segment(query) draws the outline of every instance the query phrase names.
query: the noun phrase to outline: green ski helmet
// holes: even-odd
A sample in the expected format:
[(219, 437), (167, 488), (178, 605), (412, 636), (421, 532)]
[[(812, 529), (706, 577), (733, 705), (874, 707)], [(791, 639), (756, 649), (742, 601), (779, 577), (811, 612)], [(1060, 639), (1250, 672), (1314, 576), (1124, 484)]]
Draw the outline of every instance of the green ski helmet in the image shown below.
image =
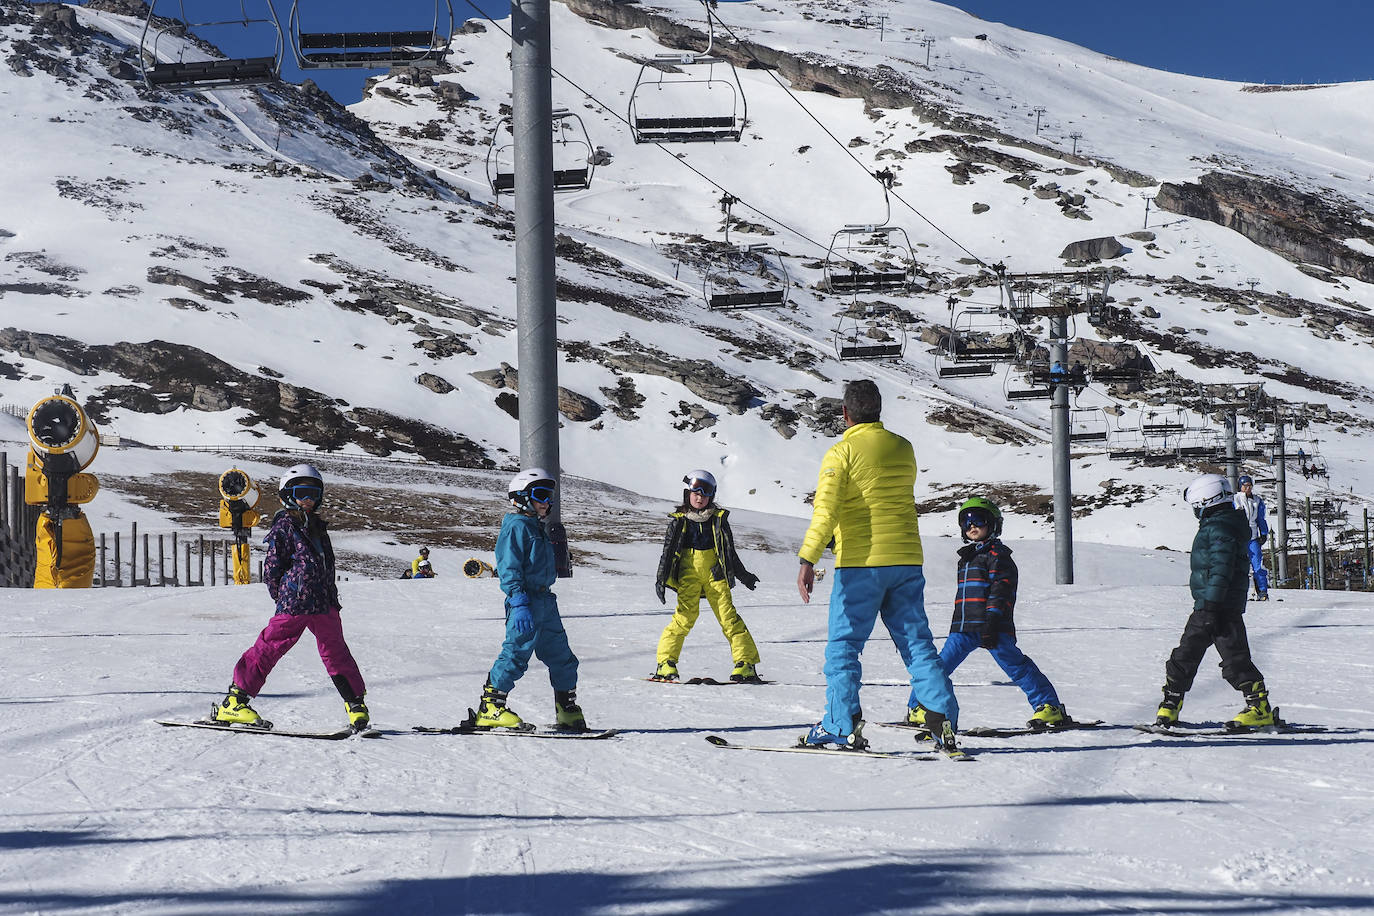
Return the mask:
[(965, 534), (969, 521), (981, 517), (991, 525), (991, 537), (999, 537), (1002, 531), (1003, 523), (1002, 515), (996, 504), (987, 498), (980, 496), (974, 496), (966, 500), (959, 508), (958, 515), (961, 538), (965, 541), (969, 541)]

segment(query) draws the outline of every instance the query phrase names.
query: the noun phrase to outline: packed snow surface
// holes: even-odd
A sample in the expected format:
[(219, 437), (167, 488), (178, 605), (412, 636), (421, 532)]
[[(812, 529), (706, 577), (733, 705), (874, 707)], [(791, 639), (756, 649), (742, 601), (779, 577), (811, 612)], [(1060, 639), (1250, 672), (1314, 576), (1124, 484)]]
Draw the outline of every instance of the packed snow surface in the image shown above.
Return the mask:
[[(1001, 740), (965, 738), (975, 763), (736, 752), (711, 748), (708, 733), (741, 743), (790, 744), (822, 713), (827, 578), (808, 607), (798, 601), (792, 557), (745, 551), (762, 584), (735, 597), (760, 646), (766, 686), (696, 687), (649, 683), (657, 637), (670, 612), (653, 599), (650, 576), (658, 545), (611, 546), (625, 573), (581, 570), (556, 588), (573, 647), (582, 661), (578, 695), (592, 726), (621, 728), (619, 737), (596, 742), (411, 734), (411, 725), (453, 725), (476, 700), (503, 633), (497, 581), (460, 577), (461, 556), (434, 556), (443, 579), (342, 583), (346, 632), (369, 685), (368, 700), (383, 739), (326, 742), (159, 727), (154, 719), (202, 717), (227, 686), (233, 664), (272, 612), (263, 586), (7, 593), (0, 631), (3, 785), (0, 791), (0, 913), (749, 913), (803, 910), (863, 913), (1356, 913), (1374, 910), (1369, 844), (1374, 798), (1367, 776), (1374, 721), (1368, 600), (1353, 593), (1287, 592), (1247, 614), (1255, 657), (1287, 719), (1332, 726), (1330, 734), (1170, 739), (1129, 729), (1153, 716), (1164, 662), (1187, 616), (1186, 560), (1175, 553), (1094, 546), (1082, 551), (1077, 585), (1047, 585), (1048, 544), (1011, 539), (1025, 572), (1017, 615), (1021, 644), (1053, 680), (1072, 715), (1107, 720), (1101, 729)], [(282, 729), (337, 728), (345, 713), (307, 637), (279, 664), (255, 706)], [(981, 651), (955, 673), (964, 726), (1020, 724), (1030, 712), (1021, 694)], [(875, 723), (905, 714), (905, 674), (886, 635), (875, 635), (865, 656), (863, 709)], [(949, 622), (955, 542), (927, 537), (928, 608), (939, 635)], [(1217, 723), (1241, 708), (1208, 656), (1185, 706), (1185, 719)], [(683, 675), (727, 676), (729, 648), (707, 611), (687, 641)], [(534, 723), (552, 721), (552, 695), (537, 661), (512, 693), (511, 706)], [(912, 733), (869, 726), (874, 749), (914, 752)], [(800, 520), (778, 535), (799, 537)]]

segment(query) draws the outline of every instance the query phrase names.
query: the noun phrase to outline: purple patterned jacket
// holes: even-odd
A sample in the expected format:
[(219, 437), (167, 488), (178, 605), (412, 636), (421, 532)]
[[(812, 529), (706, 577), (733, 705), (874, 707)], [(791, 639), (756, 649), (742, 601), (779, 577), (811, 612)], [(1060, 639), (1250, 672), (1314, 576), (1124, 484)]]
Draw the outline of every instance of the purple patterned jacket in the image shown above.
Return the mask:
[(266, 551), (263, 568), (264, 579), (279, 614), (296, 615), (323, 614), (339, 609), (340, 605), (335, 577), (335, 560), (325, 521), (312, 514), (305, 516), (303, 523), (299, 511), (283, 509), (277, 513), (265, 539)]

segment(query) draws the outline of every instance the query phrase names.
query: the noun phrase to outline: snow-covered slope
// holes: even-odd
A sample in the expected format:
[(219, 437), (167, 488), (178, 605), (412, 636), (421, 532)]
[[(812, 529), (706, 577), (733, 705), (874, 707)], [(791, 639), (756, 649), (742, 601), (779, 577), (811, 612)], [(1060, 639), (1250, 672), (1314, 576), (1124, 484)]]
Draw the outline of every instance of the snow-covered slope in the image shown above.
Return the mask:
[[(613, 29), (554, 3), (555, 68), (555, 103), (580, 115), (604, 155), (590, 190), (559, 196), (561, 382), (573, 399), (560, 436), (565, 472), (668, 498), (685, 466), (718, 468), (730, 503), (757, 511), (802, 516), (820, 454), (835, 432), (831, 398), (849, 377), (875, 377), (887, 394), (886, 420), (918, 442), (926, 509), (946, 509), (972, 487), (991, 487), (1032, 536), (1049, 536), (1049, 411), (1043, 402), (1006, 401), (1019, 376), (1007, 369), (988, 379), (938, 379), (931, 340), (950, 319), (945, 300), (996, 305), (996, 290), (968, 255), (1018, 271), (1058, 270), (1066, 243), (1111, 234), (1128, 244), (1110, 294), (1132, 314), (1130, 341), (1183, 382), (1265, 382), (1269, 395), (1333, 410), (1296, 441), (1325, 457), (1334, 487), (1365, 493), (1365, 415), (1373, 386), (1361, 316), (1369, 285), (1343, 276), (1318, 279), (1214, 222), (1151, 212), (1153, 240), (1130, 239), (1160, 181), (1187, 181), (1224, 166), (1337, 195), (1368, 212), (1368, 84), (1272, 93), (1144, 69), (919, 0), (901, 4), (863, 3), (838, 14), (823, 4), (723, 4), (727, 50), (741, 38), (809, 62), (818, 73), (878, 74), (892, 92), (911, 90), (921, 114), (776, 82), (768, 70), (739, 70), (751, 122), (742, 142), (663, 149), (632, 143), (622, 118), (643, 59), (665, 50), (649, 29)], [(9, 0), (0, 34), (14, 65), (0, 75), (10, 166), (0, 192), (0, 311), (12, 345), (0, 351), (6, 403), (25, 406), (63, 381), (99, 403), (102, 428), (132, 441), (169, 445), (323, 445), (349, 453), (397, 451), (509, 468), (518, 452), (518, 428), (492, 370), (516, 361), (509, 198), (493, 199), (485, 173), (486, 141), (509, 97), (508, 39), (491, 23), (456, 36), (448, 92), (390, 77), (347, 114), (296, 88), (149, 94), (129, 77), (137, 20), (78, 8), (76, 33), (34, 22), (32, 8)], [(906, 329), (878, 320), (880, 332), (907, 336), (905, 358), (861, 365), (836, 361), (832, 336), (852, 302), (815, 290), (830, 237), (842, 224), (881, 220), (884, 196), (866, 172), (885, 166), (898, 174), (890, 220), (908, 231), (927, 283), (916, 296), (859, 297), (910, 315)], [(1142, 521), (1140, 500), (1162, 492), (1170, 503), (1198, 464), (1148, 468), (1108, 461), (1100, 446), (1083, 445), (1074, 459), (1078, 539), (1149, 547), (1186, 545), (1192, 519), (1179, 510)], [(722, 191), (738, 196), (732, 242), (766, 242), (785, 252), (794, 285), (789, 309), (727, 315), (702, 308), (702, 267), (720, 256)], [(1159, 405), (1092, 386), (1074, 405), (1128, 439)], [(642, 10), (701, 29), (699, 3), (642, 3)], [(137, 476), (138, 453), (121, 462), (111, 452), (100, 460), (113, 473)], [(859, 21), (862, 14), (887, 14), (883, 42)], [(159, 340), (182, 347), (175, 368), (167, 349), (117, 347)], [(111, 524), (135, 511), (108, 489)], [(1125, 341), (1077, 320), (1076, 337)], [(1291, 474), (1293, 497), (1325, 492)], [(1216, 420), (1189, 413), (1190, 424), (1218, 429)], [(1033, 108), (1046, 108), (1036, 137)]]
[[(1372, 805), (1366, 774), (1374, 714), (1365, 601), (1336, 593), (1291, 592), (1247, 615), (1256, 659), (1288, 718), (1337, 728), (1330, 734), (1182, 740), (1143, 735), (1126, 727), (1153, 714), (1164, 658), (1177, 636), (1187, 601), (1180, 556), (1097, 546), (1085, 547), (1079, 586), (1060, 588), (1028, 574), (1017, 611), (1021, 643), (1050, 675), (1074, 715), (1106, 719), (1108, 728), (1043, 737), (966, 741), (976, 763), (822, 758), (713, 750), (702, 738), (713, 733), (740, 743), (788, 744), (821, 715), (825, 581), (810, 608), (798, 604), (791, 557), (745, 553), (763, 583), (735, 597), (761, 649), (768, 686), (712, 688), (645, 683), (665, 615), (644, 577), (656, 554), (646, 544), (614, 550), (639, 576), (580, 575), (557, 588), (573, 647), (580, 657), (579, 697), (593, 726), (623, 728), (620, 737), (592, 743), (411, 735), (410, 725), (454, 723), (475, 700), (501, 638), (501, 604), (495, 581), (454, 578), (461, 554), (438, 552), (439, 580), (342, 583), (347, 636), (369, 685), (368, 701), (385, 738), (334, 743), (161, 728), (152, 719), (200, 716), (227, 683), (234, 661), (270, 612), (262, 587), (65, 593), (61, 607), (40, 592), (6, 594), (0, 698), (5, 783), (0, 788), (0, 913), (626, 914), (839, 911), (858, 913), (1370, 913), (1374, 900), (1367, 854)], [(281, 727), (315, 729), (343, 722), (344, 712), (307, 639), (282, 661), (255, 705)], [(965, 725), (1015, 725), (1028, 714), (1023, 697), (981, 652), (955, 674)], [(874, 721), (903, 715), (907, 692), (898, 658), (883, 635), (864, 654), (864, 709)], [(687, 642), (683, 671), (723, 678), (731, 660), (720, 632), (706, 615)], [(1206, 664), (1185, 708), (1194, 721), (1217, 721), (1237, 711), (1237, 697)], [(949, 538), (928, 538), (931, 616), (942, 633), (953, 586)], [(536, 663), (511, 696), (512, 707), (536, 723), (553, 715), (544, 669)], [(870, 727), (876, 749), (915, 752), (910, 733)], [(1049, 565), (1048, 544), (1016, 543), (1026, 571)]]

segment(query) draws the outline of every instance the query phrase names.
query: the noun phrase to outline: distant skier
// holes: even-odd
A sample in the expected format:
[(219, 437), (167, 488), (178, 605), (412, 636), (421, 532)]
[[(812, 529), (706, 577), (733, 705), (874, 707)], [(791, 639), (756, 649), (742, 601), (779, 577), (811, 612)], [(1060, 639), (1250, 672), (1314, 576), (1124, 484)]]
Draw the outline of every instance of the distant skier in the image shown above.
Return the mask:
[(335, 559), (326, 524), (316, 513), (323, 501), (324, 485), (321, 473), (310, 464), (299, 464), (289, 469), (280, 479), (279, 496), (284, 508), (276, 514), (265, 540), (266, 549), (262, 575), (277, 612), (236, 665), (228, 694), (214, 710), (215, 721), (271, 728), (250, 705), (276, 664), (293, 647), (307, 629), (314, 634), (324, 667), (345, 702), (350, 724), (357, 732), (369, 727), (369, 712), (364, 702), (365, 682), (344, 638), (335, 573)]
[(556, 723), (561, 730), (587, 731), (584, 714), (576, 702), (578, 660), (570, 648), (554, 594), (550, 589), (557, 576), (555, 553), (542, 521), (548, 515), (557, 484), (543, 468), (534, 467), (520, 471), (510, 482), (508, 497), (515, 510), (504, 515), (495, 547), (496, 570), (505, 599), (506, 620), (505, 637), (500, 653), (490, 671), (477, 709), (463, 725), (482, 728), (520, 728), (524, 721), (506, 705), (508, 694), (526, 671), (532, 653), (548, 667), (549, 679), (554, 692)]
[(1255, 587), (1256, 601), (1268, 601), (1268, 575), (1263, 563), (1263, 547), (1270, 531), (1267, 521), (1267, 509), (1264, 499), (1253, 495), (1253, 478), (1248, 475), (1241, 475), (1238, 479), (1240, 492), (1234, 495), (1235, 507), (1245, 512), (1250, 530), (1250, 538), (1247, 549)]
[(1244, 513), (1235, 507), (1229, 481), (1223, 475), (1209, 474), (1196, 478), (1183, 494), (1200, 522), (1190, 553), (1190, 588), (1195, 603), (1179, 642), (1166, 663), (1163, 701), (1158, 708), (1156, 724), (1169, 726), (1178, 722), (1184, 696), (1193, 684), (1198, 667), (1209, 646), (1215, 646), (1221, 658), (1222, 677), (1245, 696), (1247, 707), (1227, 724), (1231, 727), (1244, 728), (1271, 726), (1276, 723), (1262, 675), (1252, 661), (1243, 615), (1248, 591), (1249, 568), (1246, 556), (1250, 530)]
[(727, 510), (715, 504), (716, 479), (709, 471), (692, 469), (684, 478), (683, 503), (670, 515), (655, 584), (656, 593), (661, 603), (666, 603), (665, 588), (677, 592), (676, 611), (658, 641), (655, 679), (669, 681), (679, 679), (677, 664), (686, 638), (698, 619), (701, 599), (705, 597), (730, 643), (734, 665), (730, 678), (731, 682), (757, 682), (759, 655), (755, 642), (733, 603), (731, 590), (736, 580), (752, 591), (759, 579), (745, 569), (736, 552)]
[[(411, 566), (411, 577), (414, 578), (420, 577), (420, 567), (422, 563), (429, 565), (429, 560), (430, 550), (426, 545), (418, 549), (418, 556), (413, 559)], [(431, 568), (431, 575), (432, 573), (432, 565)]]
[[(981, 646), (1025, 694), (1034, 713), (1026, 725), (1032, 728), (1051, 728), (1063, 724), (1067, 717), (1052, 683), (1018, 646), (1013, 617), (1018, 585), (1018, 570), (1010, 549), (1000, 539), (1004, 521), (997, 505), (986, 497), (974, 496), (963, 502), (958, 513), (961, 536), (966, 545), (959, 550), (954, 612), (949, 633), (939, 655), (942, 668), (951, 676), (968, 655)], [(909, 701), (908, 722), (925, 727), (927, 713), (913, 693)]]
[(430, 562), (428, 559), (421, 559), (417, 565), (416, 570), (412, 576), (413, 579), (427, 579), (436, 577)]

